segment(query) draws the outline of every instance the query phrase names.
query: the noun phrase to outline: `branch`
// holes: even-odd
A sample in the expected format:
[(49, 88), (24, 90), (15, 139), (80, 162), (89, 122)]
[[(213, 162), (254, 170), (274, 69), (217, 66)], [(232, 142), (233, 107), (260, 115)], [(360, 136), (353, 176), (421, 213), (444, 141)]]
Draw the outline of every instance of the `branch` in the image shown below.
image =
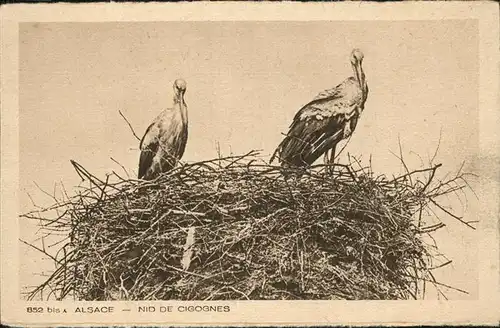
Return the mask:
[(450, 216), (464, 224), (474, 230), (476, 230), (476, 228), (469, 223), (470, 222), (465, 221), (460, 217), (452, 213), (446, 209), (441, 205), (431, 198), (429, 200), (440, 209)]
[(438, 168), (442, 166), (442, 164), (438, 164), (431, 168), (430, 168), (415, 170), (411, 172), (405, 174), (395, 178), (388, 183), (392, 183), (399, 180), (411, 175), (418, 173), (426, 172), (430, 171), (434, 171)]
[(129, 121), (127, 119), (119, 109), (119, 113), (126, 122), (128, 125), (133, 134), (138, 141), (139, 141), (142, 139), (138, 137)]
[(433, 167), (429, 178), (427, 182), (422, 189), (421, 192), (424, 192), (427, 187), (429, 186), (433, 179), (435, 175), (436, 171), (441, 165), (442, 164), (439, 164)]

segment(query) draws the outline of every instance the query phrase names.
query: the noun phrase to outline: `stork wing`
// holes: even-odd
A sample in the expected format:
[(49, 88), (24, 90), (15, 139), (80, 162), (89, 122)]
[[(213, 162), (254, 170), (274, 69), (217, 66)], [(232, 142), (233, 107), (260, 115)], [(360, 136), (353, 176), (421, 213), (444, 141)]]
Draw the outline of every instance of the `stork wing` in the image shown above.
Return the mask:
[(156, 121), (148, 127), (143, 137), (140, 142), (140, 146), (141, 152), (139, 162), (138, 178), (143, 178), (150, 166), (152, 165), (153, 159), (158, 150), (159, 146), (158, 132), (156, 128)]
[[(316, 108), (322, 104), (337, 100), (344, 96), (342, 88), (346, 82), (344, 81), (343, 83), (338, 85), (334, 88), (325, 90), (321, 92), (308, 103), (301, 108), (296, 114), (294, 118), (294, 122), (300, 119), (306, 113)], [(292, 122), (291, 128), (294, 123)]]
[(280, 159), (286, 163), (298, 166), (310, 165), (328, 149), (341, 140), (345, 119), (345, 115), (335, 115), (331, 117), (319, 119), (315, 116), (298, 119), (293, 121), (290, 131), (278, 148), (280, 155)]
[(351, 89), (354, 82), (354, 78), (348, 78), (334, 88), (325, 90), (319, 93), (315, 98), (300, 109), (296, 114), (290, 126), (290, 131), (281, 143), (271, 158), (271, 162), (278, 153), (281, 161), (300, 166), (313, 164), (312, 163), (327, 150), (340, 141), (343, 137), (343, 131), (347, 118), (352, 116), (353, 111), (356, 110), (356, 103), (354, 100)]

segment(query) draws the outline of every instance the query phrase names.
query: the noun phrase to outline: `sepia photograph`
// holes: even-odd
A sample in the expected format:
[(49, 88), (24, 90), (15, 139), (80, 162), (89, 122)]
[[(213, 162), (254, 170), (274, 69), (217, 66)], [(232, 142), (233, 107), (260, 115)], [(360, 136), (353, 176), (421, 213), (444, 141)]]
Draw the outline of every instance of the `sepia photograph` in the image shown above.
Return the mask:
[[(149, 312), (232, 313), (257, 304), (291, 310), (322, 303), (321, 310), (362, 300), (368, 310), (372, 301), (413, 301), (431, 308), (459, 301), (494, 305), (499, 300), (482, 292), (498, 290), (498, 132), (498, 91), (498, 76), (498, 26), (490, 27), (490, 39), (482, 32), (495, 15), (480, 17), (495, 6), (477, 6), (473, 17), (439, 19), (423, 10), (422, 17), (392, 19), (382, 16), (354, 19), (319, 14), (326, 6), (314, 6), (312, 18), (298, 16), (299, 6), (288, 6), (289, 17), (269, 14), (271, 7), (254, 6), (252, 14), (238, 18), (223, 6), (210, 9), (193, 4), (177, 8), (162, 20), (149, 11), (136, 19), (128, 18), (132, 10), (101, 19), (79, 19), (75, 7), (69, 18), (20, 19), (10, 31), (16, 50), (16, 111), (2, 104), (2, 112), (17, 122), (5, 140), (7, 121), (2, 117), (2, 208), (7, 194), (16, 198), (12, 217), (2, 210), (2, 236), (13, 235), (9, 257), (15, 257), (10, 297), (23, 305), (20, 314), (76, 313), (119, 312), (114, 306), (137, 304), (121, 310), (145, 316)], [(14, 192), (8, 189), (6, 175), (15, 164)], [(217, 323), (184, 317), (179, 323)], [(485, 42), (492, 40), (493, 53), (485, 55)], [(2, 76), (2, 86), (12, 80)], [(2, 271), (2, 290), (6, 283)]]

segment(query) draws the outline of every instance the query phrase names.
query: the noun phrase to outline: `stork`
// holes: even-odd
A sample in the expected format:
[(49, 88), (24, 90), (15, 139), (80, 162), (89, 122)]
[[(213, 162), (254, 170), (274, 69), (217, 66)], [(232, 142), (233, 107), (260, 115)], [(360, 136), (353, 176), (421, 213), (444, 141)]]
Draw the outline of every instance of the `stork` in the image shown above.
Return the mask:
[(140, 146), (141, 152), (139, 162), (138, 179), (150, 180), (154, 179), (160, 174), (170, 171), (182, 157), (184, 153), (188, 136), (188, 122), (187, 107), (184, 99), (184, 95), (186, 91), (186, 82), (182, 79), (177, 79), (173, 85), (174, 92), (173, 107), (165, 110), (160, 113), (149, 126), (140, 142)]
[(296, 113), (288, 133), (272, 155), (270, 162), (272, 162), (277, 155), (282, 167), (308, 167), (322, 155), (324, 155), (324, 164), (329, 165), (334, 163), (336, 146), (341, 141), (350, 137), (355, 129), (360, 115), (363, 110), (368, 93), (368, 88), (362, 66), (364, 55), (359, 49), (353, 49), (350, 60), (355, 77), (348, 78), (334, 88), (321, 92), (311, 101), (304, 106)]

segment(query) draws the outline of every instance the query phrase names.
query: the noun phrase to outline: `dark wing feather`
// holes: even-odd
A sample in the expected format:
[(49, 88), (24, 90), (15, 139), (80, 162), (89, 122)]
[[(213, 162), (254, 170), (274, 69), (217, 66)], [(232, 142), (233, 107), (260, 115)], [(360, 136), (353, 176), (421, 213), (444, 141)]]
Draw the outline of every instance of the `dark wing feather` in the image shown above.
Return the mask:
[(297, 120), (293, 123), (289, 133), (280, 145), (280, 157), (281, 161), (287, 164), (295, 166), (306, 166), (310, 165), (335, 143), (339, 142), (342, 138), (343, 124), (344, 124), (342, 115), (326, 119), (319, 120), (312, 118), (305, 120)]
[[(152, 165), (153, 159), (158, 150), (159, 146), (159, 142), (158, 138), (151, 138), (150, 133), (152, 132), (154, 124), (156, 123), (152, 123), (147, 129), (142, 139), (141, 139), (139, 147), (140, 147), (141, 151), (139, 162), (138, 178), (144, 177), (147, 171), (150, 167)], [(146, 142), (146, 138), (148, 139)]]
[(301, 108), (296, 114), (290, 126), (289, 132), (273, 154), (271, 158), (271, 163), (277, 155), (281, 163), (297, 166), (307, 166), (311, 164), (329, 149), (342, 140), (346, 116), (345, 114), (350, 110), (354, 110), (355, 103), (353, 102), (357, 89), (353, 90), (353, 86), (357, 86), (355, 79), (350, 77), (334, 88), (322, 91), (312, 100)]
[(325, 122), (320, 121), (316, 122), (316, 128), (314, 128), (314, 123), (307, 128), (305, 127), (305, 123), (301, 118), (316, 105), (342, 98), (342, 84), (338, 84), (335, 88), (325, 90), (321, 92), (312, 100), (297, 111), (289, 128), (290, 130), (284, 140), (280, 143), (275, 151), (272, 155), (270, 161), (271, 163), (278, 156), (281, 161), (291, 161), (290, 155), (295, 154), (292, 162), (301, 162), (302, 160), (297, 156), (311, 140), (307, 140), (302, 138), (313, 139), (318, 135), (308, 135), (306, 130), (310, 130), (319, 131)]

